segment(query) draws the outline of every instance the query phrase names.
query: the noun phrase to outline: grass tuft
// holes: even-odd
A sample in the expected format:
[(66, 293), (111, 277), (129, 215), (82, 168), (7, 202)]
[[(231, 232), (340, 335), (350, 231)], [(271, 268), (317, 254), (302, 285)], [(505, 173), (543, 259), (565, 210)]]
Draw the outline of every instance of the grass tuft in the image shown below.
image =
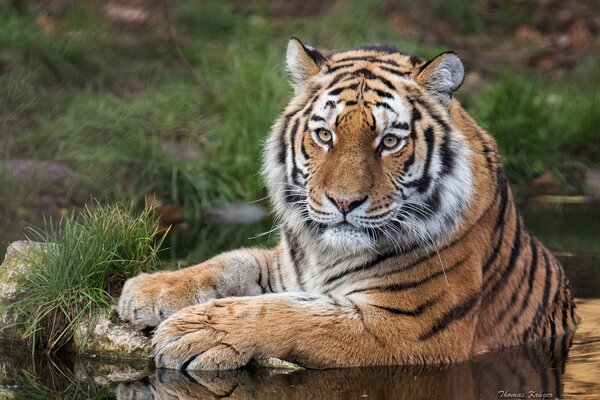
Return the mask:
[(153, 210), (147, 208), (133, 215), (131, 209), (120, 205), (96, 205), (87, 208), (77, 216), (73, 215), (63, 218), (56, 227), (49, 223), (44, 231), (35, 231), (35, 238), (48, 244), (47, 251), (41, 251), (26, 275), (25, 296), (12, 306), (21, 314), (25, 315), (25, 336), (31, 343), (33, 347), (53, 351), (67, 344), (71, 339), (77, 326), (85, 316), (92, 315), (96, 310), (109, 308), (113, 303), (113, 296), (117, 295), (125, 280), (142, 272), (154, 271), (159, 267), (158, 250), (165, 236), (159, 230)]

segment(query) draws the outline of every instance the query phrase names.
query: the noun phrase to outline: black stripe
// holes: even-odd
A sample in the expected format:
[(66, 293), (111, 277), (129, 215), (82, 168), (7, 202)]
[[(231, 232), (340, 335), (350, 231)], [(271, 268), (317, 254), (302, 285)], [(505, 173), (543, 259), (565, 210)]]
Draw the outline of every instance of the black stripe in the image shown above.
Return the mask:
[(289, 117), (285, 117), (279, 135), (279, 147), (278, 162), (281, 164), (286, 164), (287, 152), (287, 147), (285, 143), (286, 134), (288, 129), (288, 126), (290, 118)]
[(414, 317), (421, 315), (428, 308), (439, 302), (441, 297), (437, 297), (437, 298), (429, 300), (418, 306), (413, 310), (407, 310), (376, 305), (374, 304), (367, 304), (367, 305), (398, 315)]
[(410, 55), (410, 56), (409, 60), (413, 66), (419, 64), (423, 62), (423, 60), (421, 57), (414, 55)]
[(450, 128), (447, 122), (443, 120), (441, 116), (436, 113), (432, 108), (430, 104), (422, 99), (415, 99), (414, 101), (421, 106), (432, 119), (447, 133), (450, 129)]
[(490, 286), (493, 279), (488, 279), (484, 284), (483, 290), (487, 297), (495, 295), (500, 288), (505, 286), (508, 282), (511, 275), (515, 269), (517, 264), (517, 260), (521, 254), (522, 242), (522, 227), (521, 218), (517, 215), (517, 224), (509, 258), (508, 262), (500, 272), (500, 276), (495, 281), (491, 289)]
[(429, 174), (432, 156), (434, 149), (435, 142), (435, 138), (432, 127), (427, 127), (425, 131), (424, 136), (427, 146), (427, 154), (423, 174), (420, 178), (407, 182), (405, 182), (404, 186), (409, 187), (416, 187), (419, 193), (423, 193), (429, 188), (431, 181), (431, 177)]
[(314, 116), (311, 116), (310, 120), (313, 121), (320, 122), (318, 121), (326, 122), (326, 121), (323, 117), (316, 115), (312, 115)]
[(445, 135), (444, 139), (440, 147), (440, 157), (442, 166), (442, 170), (440, 176), (444, 176), (452, 171), (454, 164), (454, 154), (450, 148), (449, 130)]
[(399, 66), (398, 65), (395, 61), (391, 60), (378, 58), (373, 56), (355, 56), (353, 57), (349, 57), (340, 59), (335, 61), (336, 64), (340, 63), (344, 63), (354, 61), (364, 61), (376, 63), (380, 63), (387, 64), (395, 66)]
[(312, 112), (314, 104), (316, 100), (319, 96), (319, 95), (317, 92), (305, 106), (305, 108), (302, 114), (302, 115), (306, 117), (307, 116)]
[(363, 75), (366, 79), (378, 80), (381, 82), (390, 89), (395, 92), (397, 91), (396, 87), (388, 80), (385, 78), (375, 74), (371, 71), (365, 68), (352, 72), (352, 75), (357, 76)]
[(505, 215), (508, 208), (509, 201), (508, 194), (508, 185), (503, 171), (499, 170), (497, 180), (498, 189), (500, 192), (500, 208), (497, 215), (494, 231), (500, 230), (498, 234), (498, 239), (492, 250), (492, 252), (488, 258), (484, 263), (482, 269), (482, 270), (485, 275), (496, 260), (499, 255), (503, 242), (505, 223)]
[(257, 283), (260, 288), (262, 293), (265, 293), (265, 290), (262, 283), (262, 279), (263, 277), (261, 265), (256, 257), (254, 257), (256, 261), (258, 269), (258, 276)]
[[(562, 302), (562, 320), (563, 334), (568, 332), (570, 329), (568, 319), (568, 314), (569, 310), (572, 306), (572, 305), (568, 298), (563, 298), (561, 304)], [(564, 294), (564, 289), (563, 292)]]
[[(512, 311), (517, 301), (518, 296), (522, 293), (519, 286), (513, 288), (513, 292), (510, 299), (509, 299), (508, 303), (504, 304), (500, 312), (495, 319), (494, 325), (498, 325), (502, 321), (509, 311)], [(526, 275), (528, 270), (525, 268), (521, 268), (521, 274), (517, 280), (517, 285), (518, 285), (522, 282)], [(510, 327), (507, 331), (511, 331)]]
[(305, 291), (302, 276), (303, 275), (300, 266), (304, 259), (304, 255), (298, 241), (294, 234), (290, 231), (286, 230), (284, 233), (287, 241), (290, 253), (290, 258), (292, 262), (292, 265), (296, 274), (297, 282), (301, 290), (301, 291)]
[(390, 105), (385, 102), (378, 102), (374, 104), (376, 105), (374, 106), (378, 107), (382, 107), (389, 110), (393, 112), (395, 112), (394, 110)]
[(495, 153), (493, 150), (488, 147), (488, 144), (484, 138), (483, 134), (480, 129), (476, 129), (475, 132), (482, 146), (483, 154), (486, 160), (486, 164), (488, 168), (488, 169), (492, 169), (492, 165), (496, 163), (495, 160), (492, 159), (490, 155)]
[[(346, 294), (346, 296), (354, 293), (371, 291), (392, 292), (401, 291), (418, 287), (452, 271), (465, 263), (466, 258), (459, 261), (450, 267), (446, 268), (415, 281), (406, 282), (387, 285), (381, 285), (358, 289), (356, 289)], [(394, 273), (405, 271), (421, 263), (422, 259), (398, 270), (395, 270)], [(378, 278), (389, 274), (387, 272), (386, 274), (377, 276)], [(426, 257), (427, 260), (430, 257)]]
[[(300, 148), (303, 158), (304, 156), (305, 160), (310, 160), (311, 158), (309, 154), (307, 152), (305, 147), (304, 140), (302, 140), (301, 143), (301, 150)], [(306, 175), (305, 177), (307, 177)]]
[(442, 318), (437, 321), (428, 331), (419, 336), (419, 340), (424, 340), (429, 339), (448, 327), (452, 323), (464, 318), (478, 303), (480, 298), (480, 293), (477, 292), (472, 295), (465, 301), (443, 314)]
[(355, 267), (341, 272), (328, 278), (324, 283), (324, 285), (328, 285), (349, 275), (360, 271), (364, 271), (369, 270), (377, 266), (381, 263), (390, 258), (395, 257), (399, 254), (395, 250), (390, 252), (381, 254), (372, 260), (359, 265)]
[[(378, 96), (384, 98), (388, 98), (393, 99), (394, 97), (393, 95), (389, 93), (382, 90), (380, 90), (376, 89), (375, 91)], [(408, 129), (408, 128), (409, 127), (405, 128)]]
[(391, 125), (391, 128), (395, 129), (408, 130), (410, 129), (410, 127), (408, 123), (404, 122), (398, 122)]
[(333, 66), (328, 67), (327, 73), (333, 73), (341, 69), (345, 68), (354, 67), (356, 64), (353, 62), (349, 62), (347, 63), (343, 63), (337, 64)]
[(413, 209), (418, 211), (421, 210), (423, 212), (414, 214), (422, 219), (429, 219), (429, 214), (434, 213), (432, 214), (437, 214), (438, 211), (441, 204), (441, 190), (439, 186), (433, 190), (431, 195), (425, 200), (423, 205), (417, 204), (418, 205), (413, 205)]
[(374, 51), (389, 54), (394, 54), (409, 55), (397, 49), (395, 46), (388, 44), (372, 44), (368, 45), (365, 45), (358, 47), (352, 50), (359, 51)]
[(181, 365), (180, 370), (185, 371), (187, 370), (187, 368), (191, 362), (193, 362), (197, 357), (201, 356), (204, 352), (204, 351), (190, 357)]
[(357, 78), (352, 75), (348, 75), (347, 73), (340, 73), (334, 77), (328, 85), (327, 88), (331, 88), (337, 84), (339, 82), (341, 82), (349, 80), (353, 80)]
[(410, 143), (412, 143), (412, 149), (411, 153), (403, 165), (403, 171), (407, 171), (414, 163), (416, 158), (415, 156), (416, 146), (416, 122), (422, 119), (422, 115), (420, 111), (415, 107), (413, 102), (409, 102), (413, 108), (412, 107), (410, 126), (410, 139), (411, 137)]
[(283, 277), (282, 265), (278, 265), (279, 268), (277, 268), (277, 276), (282, 288), (283, 293), (284, 292), (287, 292), (287, 289), (284, 284)]
[(384, 71), (391, 73), (400, 77), (403, 77), (411, 74), (411, 72), (397, 69), (388, 67), (382, 65), (378, 65), (378, 69), (379, 68)]
[(346, 90), (353, 90), (359, 87), (358, 86), (357, 82), (356, 84), (352, 84), (345, 86), (340, 87), (332, 90), (328, 92), (328, 95), (335, 96), (339, 95), (341, 93)]
[(549, 298), (553, 275), (551, 266), (548, 258), (547, 251), (543, 249), (542, 251), (543, 257), (544, 266), (546, 270), (546, 274), (545, 279), (543, 296), (541, 301), (537, 308), (534, 316), (531, 323), (531, 327), (525, 334), (524, 338), (524, 342), (528, 342), (534, 332), (534, 329), (539, 329), (539, 321), (547, 307), (547, 303)]
[[(273, 290), (271, 283), (271, 271), (269, 268), (268, 264), (266, 265), (267, 275), (267, 280), (268, 288), (271, 293), (275, 293)], [(271, 263), (272, 266), (275, 263)]]
[(297, 179), (297, 175), (300, 171), (296, 164), (295, 155), (295, 140), (299, 125), (299, 119), (296, 120), (290, 132), (290, 140), (289, 147), (290, 145), (291, 154), (292, 172), (290, 178), (293, 184), (299, 185), (299, 181)]
[(527, 283), (528, 285), (526, 293), (524, 295), (523, 300), (519, 309), (513, 317), (511, 322), (509, 326), (509, 331), (512, 331), (514, 327), (518, 324), (525, 310), (528, 306), (530, 301), (534, 285), (534, 280), (538, 265), (538, 255), (537, 240), (531, 235), (530, 246), (532, 254), (531, 262), (529, 268), (529, 273)]

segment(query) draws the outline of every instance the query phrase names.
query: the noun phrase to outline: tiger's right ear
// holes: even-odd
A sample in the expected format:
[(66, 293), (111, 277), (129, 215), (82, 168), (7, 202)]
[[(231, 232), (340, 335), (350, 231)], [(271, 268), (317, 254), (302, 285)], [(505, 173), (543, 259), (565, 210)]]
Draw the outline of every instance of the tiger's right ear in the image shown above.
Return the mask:
[(309, 46), (305, 46), (298, 38), (292, 37), (288, 43), (286, 55), (286, 60), (287, 68), (291, 75), (295, 89), (298, 89), (303, 86), (306, 81), (311, 77), (319, 73), (320, 67), (326, 62), (326, 58), (319, 52), (315, 49)]

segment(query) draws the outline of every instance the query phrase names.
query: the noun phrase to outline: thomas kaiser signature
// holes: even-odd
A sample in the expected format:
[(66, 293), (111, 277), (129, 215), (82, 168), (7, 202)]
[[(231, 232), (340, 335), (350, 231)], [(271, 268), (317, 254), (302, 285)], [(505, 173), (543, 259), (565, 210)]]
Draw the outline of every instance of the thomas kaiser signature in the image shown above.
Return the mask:
[(554, 399), (554, 395), (549, 392), (543, 392), (539, 391), (531, 390), (527, 392), (512, 392), (505, 390), (499, 390), (498, 393), (500, 399)]

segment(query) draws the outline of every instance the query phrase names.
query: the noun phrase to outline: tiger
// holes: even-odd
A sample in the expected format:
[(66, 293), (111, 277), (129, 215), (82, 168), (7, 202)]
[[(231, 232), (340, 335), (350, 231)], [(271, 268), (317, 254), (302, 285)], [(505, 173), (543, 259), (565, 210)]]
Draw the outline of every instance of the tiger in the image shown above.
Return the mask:
[[(346, 400), (360, 396), (379, 399), (407, 400), (420, 399), (453, 399), (470, 400), (516, 398), (561, 399), (568, 389), (563, 389), (562, 374), (573, 334), (567, 334), (554, 343), (544, 342), (509, 348), (477, 356), (467, 362), (445, 365), (403, 365), (319, 370), (313, 369), (298, 369), (248, 368), (226, 371), (180, 371), (168, 369), (158, 369), (149, 376), (134, 382), (120, 383), (116, 389), (117, 399), (220, 399), (225, 398), (246, 399), (329, 400)], [(526, 393), (528, 397), (506, 396), (510, 394)]]
[(390, 46), (370, 45), (344, 51), (320, 51), (294, 37), (289, 40), (285, 56), (294, 96), (272, 127), (264, 145), (263, 174), (281, 240), (273, 249), (247, 248), (226, 252), (197, 265), (179, 270), (138, 275), (125, 282), (118, 304), (119, 317), (139, 328), (153, 327), (152, 352), (157, 368), (188, 370), (227, 370), (243, 367), (252, 360), (273, 357), (311, 368), (457, 363), (492, 350), (560, 336), (575, 330), (578, 321), (567, 277), (555, 256), (526, 228), (514, 200), (495, 140), (469, 116), (454, 95), (464, 80), (464, 65), (456, 53), (447, 51), (428, 61)]

